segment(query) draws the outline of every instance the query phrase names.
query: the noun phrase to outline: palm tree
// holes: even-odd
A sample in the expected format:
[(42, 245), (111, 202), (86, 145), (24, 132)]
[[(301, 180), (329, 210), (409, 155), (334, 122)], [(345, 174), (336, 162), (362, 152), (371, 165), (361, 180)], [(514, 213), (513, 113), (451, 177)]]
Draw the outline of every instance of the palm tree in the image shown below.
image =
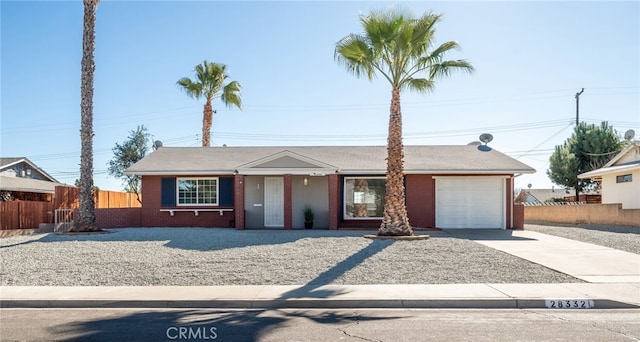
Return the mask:
[(452, 41), (446, 42), (431, 50), (434, 44), (435, 26), (441, 19), (441, 15), (427, 13), (416, 19), (408, 10), (396, 9), (388, 11), (373, 11), (368, 15), (359, 18), (365, 32), (358, 34), (350, 34), (341, 39), (336, 45), (334, 56), (337, 62), (345, 66), (347, 71), (359, 77), (365, 75), (370, 81), (379, 73), (392, 85), (390, 112), (388, 131), (386, 187), (386, 194), (383, 219), (377, 235), (404, 236), (413, 235), (413, 230), (409, 224), (405, 202), (404, 173), (404, 158), (402, 136), (402, 121), (400, 101), (401, 91), (407, 89), (427, 94), (434, 89), (436, 80), (450, 75), (453, 70), (473, 72), (472, 64), (464, 60), (445, 60), (444, 55), (448, 52), (459, 48), (458, 42)]
[(223, 103), (229, 107), (234, 105), (241, 109), (240, 84), (236, 81), (228, 81), (228, 77), (225, 64), (210, 63), (205, 60), (202, 64), (195, 66), (196, 79), (192, 80), (186, 77), (181, 78), (177, 83), (187, 95), (196, 99), (204, 97), (206, 101), (203, 112), (202, 147), (210, 147), (210, 132), (215, 111), (212, 108), (211, 101), (219, 96)]
[(73, 231), (98, 231), (95, 215), (95, 204), (93, 194), (93, 116), (93, 91), (95, 63), (94, 61), (95, 41), (95, 27), (96, 15), (95, 15), (99, 0), (84, 0), (83, 37), (83, 47), (81, 65), (81, 154), (80, 171), (79, 204), (78, 215), (74, 220), (74, 224)]

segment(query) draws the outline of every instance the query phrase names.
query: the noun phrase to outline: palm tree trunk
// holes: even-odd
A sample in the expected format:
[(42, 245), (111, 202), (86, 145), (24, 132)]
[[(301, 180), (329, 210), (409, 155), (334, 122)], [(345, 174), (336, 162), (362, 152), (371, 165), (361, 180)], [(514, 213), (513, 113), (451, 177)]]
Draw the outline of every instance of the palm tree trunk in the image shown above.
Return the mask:
[(95, 63), (94, 62), (95, 40), (95, 22), (96, 18), (95, 13), (99, 0), (84, 0), (83, 56), (81, 63), (81, 149), (79, 203), (78, 215), (74, 220), (74, 224), (73, 231), (95, 231), (99, 229), (96, 224), (95, 211), (95, 205), (93, 193), (93, 91)]
[(202, 124), (203, 129), (202, 134), (203, 134), (202, 141), (202, 147), (210, 147), (210, 134), (212, 125), (213, 117), (213, 111), (211, 103), (211, 100), (207, 100), (204, 107), (203, 114), (203, 126)]
[(394, 85), (392, 92), (392, 97), (390, 109), (390, 115), (388, 132), (386, 190), (383, 219), (377, 235), (392, 236), (409, 236), (413, 235), (413, 231), (409, 223), (407, 213), (405, 202), (404, 171), (404, 158), (402, 138), (402, 122), (400, 100), (400, 89)]

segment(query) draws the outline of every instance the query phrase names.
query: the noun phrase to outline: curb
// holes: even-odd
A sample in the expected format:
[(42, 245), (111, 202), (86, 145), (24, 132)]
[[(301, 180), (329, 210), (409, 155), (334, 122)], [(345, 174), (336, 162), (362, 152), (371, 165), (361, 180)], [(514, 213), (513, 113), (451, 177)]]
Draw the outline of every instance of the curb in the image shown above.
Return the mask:
[[(15, 308), (29, 309), (56, 308), (147, 308), (213, 308), (236, 309), (548, 309), (545, 299), (519, 299), (515, 298), (501, 299), (486, 299), (471, 298), (467, 299), (400, 299), (342, 300), (320, 299), (270, 300), (131, 300), (93, 300), (89, 299), (79, 300), (53, 300), (21, 299), (1, 300), (0, 308), (4, 309)], [(593, 309), (629, 309), (640, 308), (638, 305), (607, 299), (593, 299)], [(554, 310), (589, 310), (587, 309), (560, 309)]]

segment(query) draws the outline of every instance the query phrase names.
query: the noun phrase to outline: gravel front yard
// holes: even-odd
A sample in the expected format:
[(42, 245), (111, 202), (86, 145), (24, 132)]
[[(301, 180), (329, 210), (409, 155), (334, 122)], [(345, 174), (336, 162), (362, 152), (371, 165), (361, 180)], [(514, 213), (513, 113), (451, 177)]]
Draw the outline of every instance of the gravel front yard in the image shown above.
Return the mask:
[[(275, 230), (248, 230), (185, 228), (134, 228), (130, 229), (111, 229), (110, 233), (86, 235), (65, 235), (43, 234), (0, 239), (0, 286), (126, 286), (163, 285), (186, 286), (206, 285), (377, 284), (452, 284), (475, 283), (548, 283), (581, 282), (576, 278), (465, 239), (454, 237), (447, 232), (429, 232), (431, 239), (420, 241), (369, 240), (362, 237), (363, 232), (308, 230), (281, 231)], [(640, 235), (632, 234), (629, 243), (638, 245)], [(535, 226), (533, 230), (544, 230), (545, 226)], [(593, 231), (598, 234), (607, 232)]]

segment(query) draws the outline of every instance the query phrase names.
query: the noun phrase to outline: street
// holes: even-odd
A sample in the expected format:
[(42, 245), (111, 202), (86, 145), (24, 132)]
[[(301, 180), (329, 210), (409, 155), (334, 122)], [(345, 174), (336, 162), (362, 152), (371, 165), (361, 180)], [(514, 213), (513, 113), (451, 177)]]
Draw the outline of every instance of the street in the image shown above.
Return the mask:
[(205, 309), (4, 309), (0, 311), (0, 336), (3, 341), (71, 340), (80, 341), (309, 341), (553, 341), (640, 341), (640, 310), (549, 310), (545, 309), (479, 310), (423, 309), (319, 310), (239, 310)]

